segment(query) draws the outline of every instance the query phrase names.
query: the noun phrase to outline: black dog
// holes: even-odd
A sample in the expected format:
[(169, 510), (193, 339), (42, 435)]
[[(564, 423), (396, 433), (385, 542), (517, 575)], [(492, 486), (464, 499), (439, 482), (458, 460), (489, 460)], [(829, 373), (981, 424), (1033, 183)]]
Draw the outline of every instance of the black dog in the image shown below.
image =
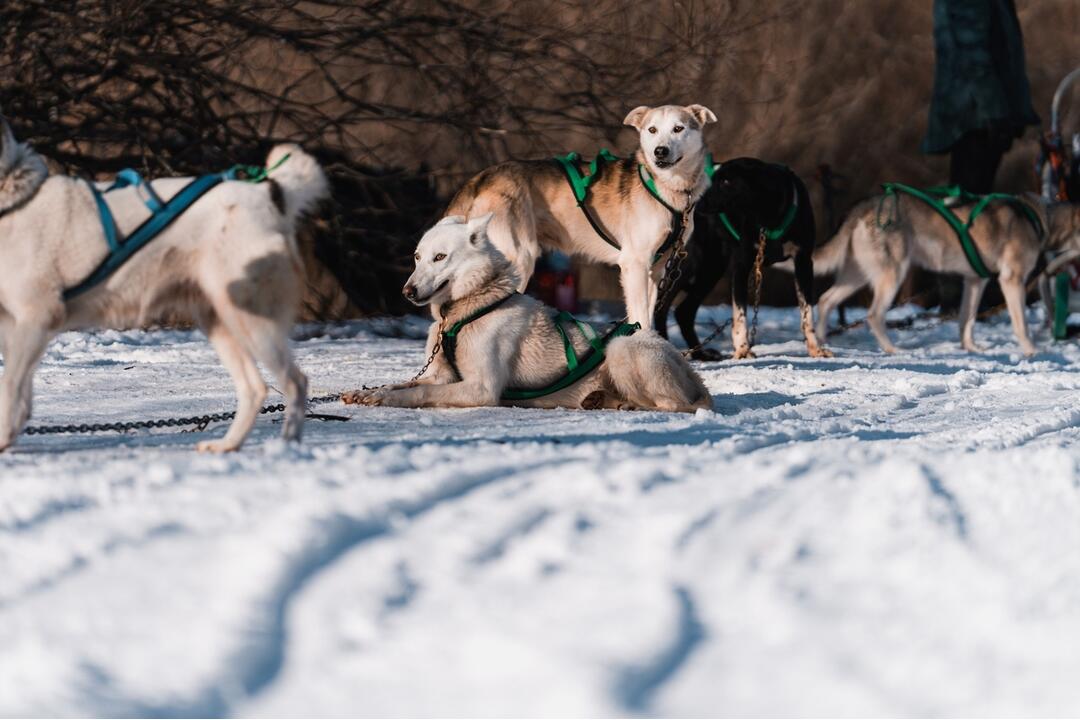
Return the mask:
[(681, 274), (672, 289), (657, 306), (654, 325), (665, 338), (668, 311), (676, 293), (682, 289), (687, 295), (675, 310), (676, 320), (694, 358), (704, 360), (720, 360), (719, 352), (698, 347), (699, 340), (694, 326), (697, 310), (730, 265), (732, 276), (733, 314), (732, 333), (736, 359), (753, 357), (746, 325), (749, 279), (754, 267), (760, 236), (766, 236), (762, 268), (794, 256), (796, 291), (800, 306), (801, 324), (809, 354), (815, 357), (832, 356), (827, 349), (820, 347), (814, 332), (811, 305), (813, 298), (813, 252), (816, 242), (814, 216), (805, 184), (787, 167), (751, 158), (739, 158), (717, 165), (711, 186), (695, 209), (695, 232), (687, 246), (688, 253), (681, 266)]

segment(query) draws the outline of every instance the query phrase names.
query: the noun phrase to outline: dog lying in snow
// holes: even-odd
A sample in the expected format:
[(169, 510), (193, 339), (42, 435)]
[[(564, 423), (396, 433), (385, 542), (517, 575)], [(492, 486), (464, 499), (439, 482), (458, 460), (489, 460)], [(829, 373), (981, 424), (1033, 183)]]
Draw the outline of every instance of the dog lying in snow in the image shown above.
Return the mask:
[[(199, 443), (199, 451), (223, 452), (238, 449), (250, 430), (267, 392), (256, 361), (272, 373), (285, 394), (287, 405), (283, 434), (287, 439), (299, 439), (305, 410), (307, 380), (294, 361), (287, 341), (302, 288), (302, 266), (294, 235), (299, 216), (327, 194), (327, 182), (317, 162), (295, 145), (279, 145), (270, 151), (267, 168), (288, 154), (288, 161), (273, 170), (270, 180), (261, 184), (229, 181), (216, 185), (103, 282), (66, 301), (63, 293), (88, 277), (109, 253), (102, 220), (89, 184), (81, 179), (47, 175), (43, 161), (31, 148), (16, 141), (6, 121), (0, 119), (0, 266), (8, 269), (0, 286), (0, 332), (5, 367), (0, 385), (0, 450), (11, 445), (32, 413), (32, 374), (50, 339), (62, 330), (95, 327), (122, 327), (150, 323), (169, 311), (185, 310), (197, 318), (233, 379), (239, 401), (235, 418), (223, 439)], [(135, 186), (110, 191), (106, 196), (120, 233), (128, 233), (150, 215)], [(151, 188), (165, 201), (185, 187), (191, 178), (154, 180)]]
[[(703, 135), (703, 126), (717, 120), (712, 111), (701, 105), (677, 106), (669, 105), (652, 108), (645, 106), (634, 108), (623, 121), (639, 132), (639, 148), (635, 157), (617, 159), (599, 167), (588, 198), (580, 206), (561, 166), (552, 160), (506, 162), (483, 171), (467, 182), (450, 203), (445, 215), (475, 218), (493, 211), (489, 236), (497, 248), (509, 259), (516, 271), (518, 289), (523, 291), (533, 273), (535, 261), (545, 249), (555, 249), (619, 267), (629, 320), (650, 329), (657, 297), (657, 282), (652, 273), (655, 256), (679, 227), (680, 214), (693, 205), (710, 185), (705, 170), (707, 151)], [(662, 202), (652, 195), (645, 181), (650, 177)], [(686, 236), (694, 229), (691, 212)], [(598, 227), (607, 235), (607, 241), (598, 234)], [(590, 213), (596, 225), (591, 224), (585, 212)]]
[[(912, 265), (929, 270), (960, 275), (964, 280), (960, 314), (961, 345), (970, 352), (980, 351), (972, 336), (977, 309), (988, 279), (977, 276), (966, 256), (954, 230), (940, 214), (921, 200), (902, 193), (883, 201), (878, 195), (855, 206), (833, 239), (813, 251), (813, 270), (816, 275), (836, 274), (834, 284), (821, 295), (818, 306), (817, 335), (825, 338), (829, 313), (851, 295), (869, 283), (874, 293), (867, 317), (867, 324), (884, 352), (893, 353), (896, 349), (887, 334), (884, 317)], [(1039, 218), (1046, 234), (1043, 238), (1028, 217), (1015, 206), (1005, 203), (991, 203), (972, 225), (971, 236), (986, 268), (997, 276), (1021, 351), (1030, 356), (1037, 352), (1029, 337), (1025, 317), (1026, 284), (1044, 250), (1073, 253), (1080, 248), (1080, 207), (1066, 203), (1044, 206), (1034, 195), (1026, 201)], [(966, 223), (971, 206), (951, 208)], [(890, 222), (883, 229), (880, 214), (888, 212)]]
[[(521, 400), (505, 400), (508, 388), (545, 389), (568, 373), (568, 354), (563, 341), (563, 332), (578, 358), (586, 356), (591, 347), (584, 331), (572, 321), (562, 323), (561, 333), (551, 310), (532, 297), (517, 294), (518, 277), (510, 263), (490, 241), (487, 232), (491, 214), (467, 221), (455, 216), (445, 218), (423, 236), (415, 252), (416, 267), (403, 290), (408, 299), (418, 305), (431, 304), (435, 320), (426, 343), (429, 355), (438, 342), (443, 347), (420, 378), (404, 384), (347, 393), (342, 399), (347, 403), (409, 407), (467, 407), (509, 404), (533, 407), (644, 409), (685, 412), (712, 407), (711, 397), (701, 380), (675, 348), (649, 329), (609, 340), (604, 363), (572, 385), (540, 397)], [(464, 319), (468, 322), (458, 330), (452, 357), (448, 356), (445, 331)]]

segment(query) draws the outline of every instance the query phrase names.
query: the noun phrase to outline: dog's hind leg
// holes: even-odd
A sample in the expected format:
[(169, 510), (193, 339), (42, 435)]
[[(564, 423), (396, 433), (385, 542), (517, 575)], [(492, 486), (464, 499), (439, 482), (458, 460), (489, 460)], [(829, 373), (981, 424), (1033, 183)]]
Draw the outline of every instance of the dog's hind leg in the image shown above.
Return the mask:
[(832, 286), (821, 295), (818, 304), (818, 314), (816, 328), (816, 335), (820, 341), (824, 341), (827, 336), (827, 328), (828, 320), (832, 312), (853, 294), (866, 284), (866, 280), (855, 266), (846, 266), (841, 269)]
[(747, 328), (746, 311), (748, 296), (748, 269), (741, 263), (736, 260), (732, 262), (731, 268), (732, 302), (732, 338), (735, 351), (732, 359), (745, 359), (755, 357), (751, 349)]
[(218, 453), (238, 450), (253, 426), (261, 406), (267, 395), (267, 388), (260, 374), (254, 359), (244, 346), (221, 321), (216, 319), (204, 325), (204, 330), (233, 381), (237, 397), (237, 409), (233, 420), (225, 436), (218, 440), (200, 442), (197, 446), (197, 451)]
[(960, 337), (962, 347), (969, 352), (979, 352), (982, 350), (976, 344), (973, 337), (973, 332), (978, 306), (988, 281), (988, 279), (964, 277), (962, 300), (960, 308)]
[(892, 304), (901, 282), (906, 273), (906, 267), (883, 269), (880, 275), (875, 278), (874, 285), (874, 297), (867, 316), (867, 324), (884, 352), (894, 354), (897, 349), (888, 336), (885, 320), (885, 314)]
[(524, 292), (534, 272), (536, 262), (540, 255), (541, 251), (531, 205), (527, 197), (519, 197), (510, 202), (508, 206), (497, 210), (488, 227), (488, 235), (495, 247), (506, 256), (513, 266), (518, 279), (518, 292)]
[(32, 407), (32, 389), (33, 373), (57, 324), (55, 314), (38, 311), (16, 319), (9, 319), (4, 325), (4, 369), (0, 384), (0, 451), (12, 444), (31, 415)]
[(813, 272), (812, 249), (798, 252), (795, 257), (795, 286), (800, 312), (801, 327), (810, 357), (833, 357), (832, 353), (827, 349), (820, 346), (815, 332), (810, 302), (813, 294)]
[(1016, 338), (1025, 355), (1031, 356), (1037, 353), (1037, 349), (1031, 341), (1027, 329), (1025, 314), (1025, 300), (1026, 290), (1024, 280), (1026, 273), (1011, 272), (1011, 268), (1004, 267), (998, 279), (1001, 289), (1004, 296)]

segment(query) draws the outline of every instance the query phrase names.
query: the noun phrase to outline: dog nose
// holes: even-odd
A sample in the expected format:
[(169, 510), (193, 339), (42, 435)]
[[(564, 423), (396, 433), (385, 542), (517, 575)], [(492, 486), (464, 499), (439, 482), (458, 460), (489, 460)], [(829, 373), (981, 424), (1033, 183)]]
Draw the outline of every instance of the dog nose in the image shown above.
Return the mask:
[(417, 292), (415, 286), (410, 284), (406, 284), (403, 289), (403, 294), (407, 299), (411, 300), (415, 300), (417, 296)]
[(669, 147), (664, 146), (659, 146), (654, 149), (654, 154), (657, 159), (664, 159), (668, 157), (670, 153)]

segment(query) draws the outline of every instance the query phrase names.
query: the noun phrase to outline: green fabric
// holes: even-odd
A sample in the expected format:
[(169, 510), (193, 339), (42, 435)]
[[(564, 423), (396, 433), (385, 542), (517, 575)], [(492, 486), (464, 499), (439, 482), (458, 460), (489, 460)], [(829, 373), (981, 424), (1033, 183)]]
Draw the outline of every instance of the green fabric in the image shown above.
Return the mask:
[[(567, 374), (545, 387), (530, 390), (516, 389), (505, 389), (502, 398), (508, 401), (533, 399), (549, 395), (572, 385), (584, 377), (603, 362), (607, 345), (615, 337), (630, 335), (640, 328), (640, 324), (621, 323), (601, 338), (591, 326), (580, 321), (567, 312), (561, 311), (552, 319), (562, 339), (567, 360)], [(518, 293), (514, 292), (480, 309), (454, 324), (442, 333), (442, 349), (456, 377), (462, 379), (456, 361), (456, 343), (459, 333), (469, 324), (493, 311)], [(583, 359), (578, 357), (563, 323), (574, 322), (591, 347), (591, 352)]]
[(1071, 285), (1069, 273), (1062, 272), (1055, 275), (1053, 329), (1053, 337), (1057, 340), (1067, 339), (1067, 326), (1066, 322), (1069, 314), (1069, 300)]
[(1038, 124), (1040, 120), (1033, 108), (1029, 83), (1026, 75), (1022, 34), (1012, 0), (935, 0), (933, 11), (935, 54), (936, 59), (933, 91), (929, 113), (927, 133), (922, 145), (923, 153), (947, 153), (965, 132), (978, 129), (991, 129), (1017, 138), (1026, 125)]
[[(782, 239), (790, 228), (797, 214), (798, 206), (796, 193), (791, 204), (790, 204), (780, 225), (773, 229), (763, 228), (768, 241), (776, 241)], [(727, 230), (737, 242), (741, 242), (742, 238), (730, 220), (725, 213), (722, 212), (718, 214), (722, 223)]]
[[(226, 172), (230, 179), (242, 180), (248, 182), (257, 184), (266, 180), (271, 172), (285, 163), (290, 157), (292, 153), (286, 153), (272, 166), (268, 168), (260, 166), (252, 166), (239, 164), (235, 165)], [(242, 179), (240, 175), (244, 176)]]
[[(900, 192), (913, 196), (929, 205), (947, 221), (956, 234), (967, 259), (974, 272), (981, 278), (989, 278), (993, 276), (984, 263), (970, 234), (970, 228), (979, 215), (993, 202), (1005, 202), (1020, 210), (1041, 238), (1044, 232), (1042, 223), (1034, 209), (1014, 195), (1002, 193), (992, 193), (985, 195), (979, 195), (968, 192), (957, 186), (938, 186), (924, 189), (920, 189), (900, 183), (886, 183), (882, 186), (885, 191), (879, 203), (878, 212), (878, 225), (883, 228), (888, 227), (889, 222), (881, 223), (881, 212), (886, 199)], [(975, 203), (966, 223), (960, 220), (952, 210), (944, 204), (944, 199), (956, 199), (962, 204)]]

